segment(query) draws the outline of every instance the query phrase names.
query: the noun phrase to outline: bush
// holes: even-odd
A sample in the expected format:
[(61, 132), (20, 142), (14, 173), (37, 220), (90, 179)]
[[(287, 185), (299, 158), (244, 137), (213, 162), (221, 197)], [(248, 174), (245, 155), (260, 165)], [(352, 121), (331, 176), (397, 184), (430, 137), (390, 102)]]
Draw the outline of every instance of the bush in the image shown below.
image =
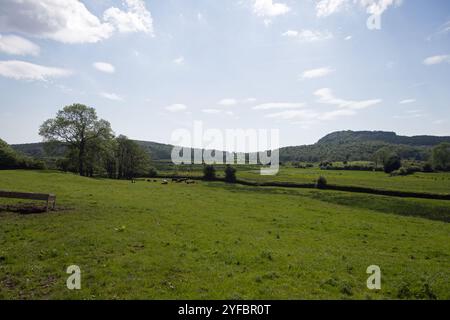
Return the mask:
[(384, 164), (384, 172), (387, 173), (391, 173), (396, 170), (400, 169), (401, 165), (401, 160), (399, 156), (395, 155), (391, 155), (386, 161)]
[(204, 180), (215, 180), (216, 178), (216, 171), (214, 167), (215, 166), (209, 165), (205, 165), (203, 169), (203, 176)]
[(225, 181), (229, 183), (235, 183), (236, 181), (236, 169), (233, 167), (229, 165), (227, 165), (225, 169)]
[(148, 175), (148, 177), (152, 178), (157, 177), (158, 173), (156, 169), (153, 167), (152, 166), (149, 170)]
[(424, 172), (429, 173), (433, 172), (433, 168), (431, 164), (432, 163), (428, 163), (428, 162), (424, 164), (422, 170)]
[(320, 176), (317, 181), (316, 184), (316, 188), (321, 189), (325, 189), (327, 185), (327, 181), (325, 177), (321, 176)]

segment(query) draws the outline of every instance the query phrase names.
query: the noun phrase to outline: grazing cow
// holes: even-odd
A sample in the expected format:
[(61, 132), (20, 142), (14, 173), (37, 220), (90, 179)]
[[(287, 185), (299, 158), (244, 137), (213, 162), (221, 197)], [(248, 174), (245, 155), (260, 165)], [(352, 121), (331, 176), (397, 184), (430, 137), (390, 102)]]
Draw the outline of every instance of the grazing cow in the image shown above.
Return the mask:
[(168, 181), (164, 179), (162, 182), (163, 185), (167, 185), (168, 183)]

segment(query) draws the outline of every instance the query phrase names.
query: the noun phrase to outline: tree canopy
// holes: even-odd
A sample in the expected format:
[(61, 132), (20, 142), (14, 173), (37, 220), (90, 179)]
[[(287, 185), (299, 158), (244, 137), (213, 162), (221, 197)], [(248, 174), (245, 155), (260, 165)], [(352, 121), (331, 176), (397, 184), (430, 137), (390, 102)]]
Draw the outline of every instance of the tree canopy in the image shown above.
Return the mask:
[[(46, 120), (40, 128), (39, 133), (46, 142), (62, 142), (68, 145), (72, 155), (76, 155), (76, 159), (79, 175), (88, 175), (93, 169), (85, 166), (86, 163), (90, 157), (96, 156), (97, 150), (100, 144), (105, 143), (113, 138), (113, 134), (110, 124), (106, 120), (98, 119), (95, 109), (81, 104), (75, 104), (65, 107), (57, 113), (55, 118)], [(92, 160), (88, 163), (92, 164)]]

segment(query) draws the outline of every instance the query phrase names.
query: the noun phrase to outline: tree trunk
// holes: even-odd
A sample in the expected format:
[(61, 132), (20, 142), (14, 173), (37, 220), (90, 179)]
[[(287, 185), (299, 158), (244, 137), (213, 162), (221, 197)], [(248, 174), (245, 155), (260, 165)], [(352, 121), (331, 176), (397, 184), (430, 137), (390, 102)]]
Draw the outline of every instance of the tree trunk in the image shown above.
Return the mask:
[(78, 158), (79, 164), (79, 172), (80, 176), (83, 176), (84, 174), (84, 162), (85, 146), (84, 142), (80, 144), (79, 151), (79, 160)]

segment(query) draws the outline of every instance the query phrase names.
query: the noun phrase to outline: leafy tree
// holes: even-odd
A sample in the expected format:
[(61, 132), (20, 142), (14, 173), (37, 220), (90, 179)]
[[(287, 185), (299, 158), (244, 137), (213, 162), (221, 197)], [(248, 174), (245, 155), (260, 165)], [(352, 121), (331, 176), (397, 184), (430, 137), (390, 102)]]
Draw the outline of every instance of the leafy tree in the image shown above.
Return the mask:
[(384, 172), (386, 173), (390, 173), (394, 171), (399, 169), (401, 166), (401, 160), (399, 156), (394, 154), (391, 154), (387, 159), (384, 164)]
[(316, 184), (316, 188), (321, 189), (325, 189), (328, 183), (326, 178), (322, 176), (320, 176), (317, 181)]
[(153, 178), (157, 177), (158, 173), (156, 169), (157, 168), (151, 167), (150, 166), (148, 173), (148, 177)]
[(438, 170), (441, 170), (446, 171), (450, 170), (450, 143), (442, 143), (433, 148), (432, 153), (432, 159), (433, 167)]
[(373, 158), (376, 168), (380, 164), (384, 166), (389, 158), (393, 153), (392, 148), (386, 146), (379, 149), (374, 153)]
[(86, 162), (90, 160), (89, 165), (89, 169), (93, 168), (92, 160), (92, 156), (89, 160), (88, 153), (88, 149), (93, 150), (98, 142), (104, 140), (110, 140), (113, 136), (110, 124), (106, 121), (98, 118), (95, 109), (81, 104), (75, 104), (65, 107), (57, 113), (55, 118), (46, 120), (41, 126), (39, 133), (46, 142), (62, 142), (66, 144), (74, 155), (76, 153), (76, 160), (78, 167), (78, 173), (81, 175), (86, 175)]
[(205, 167), (204, 165), (203, 171), (204, 177), (203, 175), (204, 180), (215, 180), (216, 178), (216, 171), (214, 166), (210, 165), (206, 165)]
[(0, 139), (0, 169), (45, 169), (45, 164), (41, 161), (35, 160), (28, 157), (16, 151), (4, 141)]
[(236, 181), (236, 169), (233, 167), (229, 165), (227, 165), (225, 169), (225, 181), (229, 183), (235, 183)]
[(117, 144), (117, 148), (116, 152), (118, 173), (118, 179), (131, 179), (137, 176), (142, 176), (147, 174), (150, 166), (150, 158), (147, 152), (135, 142), (129, 139), (125, 136), (122, 135), (116, 138)]

